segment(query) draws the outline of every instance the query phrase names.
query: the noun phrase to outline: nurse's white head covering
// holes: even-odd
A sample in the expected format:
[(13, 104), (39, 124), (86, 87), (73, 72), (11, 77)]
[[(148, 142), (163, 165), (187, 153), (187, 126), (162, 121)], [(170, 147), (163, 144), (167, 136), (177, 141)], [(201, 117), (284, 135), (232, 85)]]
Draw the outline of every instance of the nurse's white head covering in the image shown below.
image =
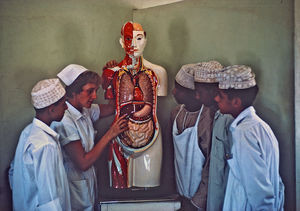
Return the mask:
[(222, 89), (231, 89), (229, 88), (236, 89), (245, 89), (253, 87), (256, 85), (255, 76), (255, 75), (250, 67), (245, 65), (232, 65), (234, 66), (229, 66), (225, 68), (218, 74), (219, 88)]
[(60, 82), (59, 79), (55, 78), (53, 79), (48, 79), (40, 81), (34, 86), (31, 92), (31, 99), (33, 106), (37, 109), (41, 109), (51, 105), (55, 103), (59, 100), (64, 96), (66, 92), (64, 88)]
[(194, 90), (195, 88), (194, 80), (195, 64), (185, 64), (187, 65), (183, 65), (176, 75), (175, 77), (175, 81), (180, 85), (186, 88)]
[(80, 74), (88, 70), (88, 69), (80, 65), (76, 64), (71, 64), (67, 66), (56, 75), (63, 81), (66, 86), (70, 86), (77, 78)]
[(217, 77), (218, 73), (223, 69), (223, 67), (219, 62), (215, 61), (210, 61), (208, 62), (203, 62), (195, 64), (195, 69), (194, 78), (195, 82), (206, 83), (216, 83), (218, 82)]

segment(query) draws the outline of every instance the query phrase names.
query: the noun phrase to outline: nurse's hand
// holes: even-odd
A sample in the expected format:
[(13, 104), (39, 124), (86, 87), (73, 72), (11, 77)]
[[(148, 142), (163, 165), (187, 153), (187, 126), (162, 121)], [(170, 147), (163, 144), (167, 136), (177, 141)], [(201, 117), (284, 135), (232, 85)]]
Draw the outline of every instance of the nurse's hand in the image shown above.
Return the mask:
[(108, 131), (108, 132), (111, 137), (111, 139), (115, 138), (117, 136), (121, 133), (127, 130), (128, 130), (128, 120), (126, 118), (126, 114), (122, 116), (115, 121), (112, 125)]

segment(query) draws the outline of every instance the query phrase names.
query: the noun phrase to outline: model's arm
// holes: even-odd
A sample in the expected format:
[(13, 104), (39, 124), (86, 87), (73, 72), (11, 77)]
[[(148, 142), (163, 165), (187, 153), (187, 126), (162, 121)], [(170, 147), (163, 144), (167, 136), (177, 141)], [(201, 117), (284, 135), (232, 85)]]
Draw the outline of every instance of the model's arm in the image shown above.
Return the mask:
[(158, 84), (157, 91), (158, 91), (157, 95), (160, 96), (167, 96), (168, 83), (168, 79), (167, 72), (163, 67), (152, 63), (148, 61), (144, 58), (143, 57), (143, 62), (146, 67), (153, 70), (157, 76), (158, 78)]
[[(109, 98), (109, 103), (107, 104), (99, 104), (100, 112), (101, 110), (100, 117), (102, 117), (108, 116), (114, 114), (115, 110), (115, 105), (114, 98)], [(111, 78), (113, 76), (113, 72), (111, 72), (105, 69), (116, 67), (118, 64), (116, 60), (109, 60), (102, 69), (103, 70), (102, 79), (103, 80), (102, 83), (105, 82), (105, 83), (109, 81), (111, 85), (111, 81), (107, 78)], [(106, 71), (108, 71), (108, 74), (103, 73)], [(105, 90), (107, 87), (105, 85), (103, 84), (105, 86)]]
[(247, 199), (253, 210), (273, 210), (274, 206), (275, 198), (273, 190), (274, 189), (270, 180), (270, 173), (267, 166), (266, 162), (263, 157), (263, 150), (260, 145), (258, 139), (263, 138), (269, 138), (267, 137), (260, 137), (262, 133), (256, 132), (260, 129), (255, 127), (256, 131), (254, 133), (251, 128), (247, 128), (247, 131), (243, 130), (234, 131), (232, 135), (233, 135), (233, 140), (237, 140), (234, 142), (236, 151), (233, 151), (238, 163), (238, 169), (240, 173), (241, 177), (241, 181), (244, 188), (246, 192)]
[(86, 153), (83, 147), (82, 148), (81, 140), (73, 141), (65, 145), (64, 148), (72, 160), (80, 170), (85, 171), (90, 168), (102, 153), (107, 144), (114, 138), (118, 135), (124, 131), (128, 129), (127, 124), (127, 120), (125, 119), (125, 115), (124, 115), (114, 122), (112, 126), (110, 128), (98, 142), (91, 151), (87, 152)]

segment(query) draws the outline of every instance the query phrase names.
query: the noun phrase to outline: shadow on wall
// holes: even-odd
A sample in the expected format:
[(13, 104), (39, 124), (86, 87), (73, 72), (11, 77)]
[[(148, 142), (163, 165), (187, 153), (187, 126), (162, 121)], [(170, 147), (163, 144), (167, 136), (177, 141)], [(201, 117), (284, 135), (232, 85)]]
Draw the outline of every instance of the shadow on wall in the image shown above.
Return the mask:
[(69, 23), (64, 25), (63, 26), (59, 31), (58, 37), (57, 39), (57, 43), (60, 47), (59, 49), (64, 52), (62, 52), (63, 57), (71, 59), (71, 61), (75, 61), (78, 63), (83, 60), (84, 56), (84, 52), (86, 51), (85, 40), (86, 40), (81, 28), (75, 23)]
[[(255, 78), (259, 89), (258, 95), (254, 103), (254, 106), (257, 111), (258, 115), (262, 115), (260, 117), (269, 124), (278, 140), (278, 141), (281, 140), (280, 133), (280, 128), (278, 124), (276, 125), (273, 123), (277, 123), (281, 121), (280, 116), (276, 113), (273, 111), (278, 111), (280, 110), (279, 106), (274, 104), (270, 102), (266, 102), (268, 98), (265, 98), (261, 95), (266, 95), (266, 93), (262, 93), (262, 83), (261, 85), (262, 80), (261, 78), (263, 69), (261, 69), (261, 59), (257, 57), (254, 53), (246, 51), (242, 51), (237, 53), (237, 58), (238, 64), (244, 64), (250, 66), (255, 74)], [(269, 108), (264, 105), (271, 105)], [(270, 107), (273, 107), (273, 109), (270, 109)]]
[[(169, 39), (170, 43), (168, 44), (171, 48), (172, 55), (169, 57), (175, 62), (179, 64), (183, 63), (182, 62), (182, 55), (184, 55), (189, 49), (188, 43), (189, 37), (189, 32), (186, 26), (187, 26), (186, 20), (182, 17), (175, 17), (171, 22), (168, 29)], [(177, 71), (172, 74), (171, 76), (172, 79), (175, 78)]]
[(260, 67), (261, 65), (261, 60), (257, 55), (250, 51), (239, 51), (241, 52), (237, 52), (236, 62), (237, 61), (239, 62), (236, 64), (242, 64), (250, 66), (255, 74), (256, 79), (260, 79), (260, 72), (262, 71)]
[[(285, 186), (285, 190), (290, 184), (289, 177), (291, 173), (291, 172), (284, 170), (284, 168), (286, 169), (285, 165), (283, 165), (287, 162), (289, 162), (287, 156), (284, 156), (288, 153), (294, 153), (292, 152), (287, 152), (288, 147), (288, 143), (285, 141), (286, 139), (285, 135), (282, 132), (282, 128), (281, 123), (283, 122), (279, 115), (274, 111), (279, 111), (280, 109), (278, 105), (276, 105), (272, 104), (273, 109), (269, 109), (271, 108), (264, 106), (269, 104), (272, 102), (266, 102), (266, 98), (262, 100), (258, 99), (255, 102), (255, 108), (257, 112), (257, 113), (271, 128), (275, 135), (277, 139), (279, 144), (280, 170), (280, 175), (282, 179)], [(286, 192), (285, 193), (285, 198), (287, 198), (290, 193)]]

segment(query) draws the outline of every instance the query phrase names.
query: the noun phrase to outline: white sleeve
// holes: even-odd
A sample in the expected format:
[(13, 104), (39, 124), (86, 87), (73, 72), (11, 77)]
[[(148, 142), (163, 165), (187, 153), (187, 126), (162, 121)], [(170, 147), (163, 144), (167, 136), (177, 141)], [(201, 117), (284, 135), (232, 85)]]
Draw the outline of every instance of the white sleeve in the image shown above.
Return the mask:
[(77, 128), (75, 124), (72, 120), (65, 118), (67, 119), (63, 119), (63, 121), (51, 125), (51, 128), (57, 132), (60, 136), (59, 140), (60, 140), (61, 145), (64, 146), (73, 141), (76, 141), (81, 139)]
[(233, 139), (238, 141), (234, 142), (237, 144), (236, 157), (241, 177), (241, 181), (244, 187), (249, 203), (254, 210), (273, 210), (274, 205), (275, 201), (275, 197), (272, 184), (270, 180), (268, 169), (265, 161), (262, 156), (262, 150), (258, 139), (261, 138), (257, 132), (252, 130), (248, 128), (247, 131), (240, 130), (234, 131), (233, 135)]
[(100, 116), (100, 108), (98, 104), (92, 104), (90, 110), (89, 108), (89, 112), (92, 122), (94, 122), (98, 120)]
[(57, 170), (59, 159), (59, 152), (56, 146), (51, 144), (49, 144), (44, 146), (37, 149), (31, 150), (27, 152), (31, 154), (33, 161), (35, 177), (37, 181), (37, 186), (39, 210), (62, 210), (59, 200), (58, 189), (62, 187), (57, 187), (57, 182), (56, 184), (58, 174)]

